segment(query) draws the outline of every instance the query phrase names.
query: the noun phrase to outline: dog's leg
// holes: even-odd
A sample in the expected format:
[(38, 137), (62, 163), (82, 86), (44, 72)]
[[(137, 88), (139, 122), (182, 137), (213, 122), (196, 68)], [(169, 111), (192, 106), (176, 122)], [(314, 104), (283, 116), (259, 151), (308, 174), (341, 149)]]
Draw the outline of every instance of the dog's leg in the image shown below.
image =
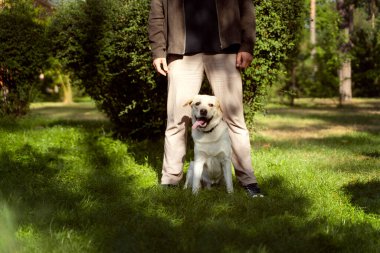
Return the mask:
[(210, 165), (209, 164), (209, 160), (207, 160), (203, 167), (203, 169), (201, 181), (205, 188), (207, 188), (209, 191), (211, 188), (211, 181), (208, 174), (208, 169)]
[(185, 186), (184, 184), (184, 189), (190, 188), (192, 186), (193, 180), (194, 164), (194, 163), (195, 162), (191, 161), (187, 172)]
[(201, 179), (203, 170), (204, 162), (205, 162), (204, 159), (200, 158), (201, 159), (197, 158), (194, 164), (193, 179), (192, 191), (195, 195), (198, 192), (201, 186)]
[(209, 190), (211, 190), (211, 186), (212, 186), (211, 182), (208, 180), (209, 181), (204, 180), (203, 183), (204, 181), (205, 187)]
[(211, 190), (212, 183), (211, 183), (210, 179), (209, 179), (207, 174), (206, 173), (208, 172), (205, 172), (205, 168), (202, 175), (202, 180), (201, 180), (205, 188), (208, 188), (206, 189)]
[(232, 176), (231, 165), (231, 161), (229, 160), (227, 160), (223, 162), (223, 168), (224, 178), (226, 185), (227, 191), (228, 193), (232, 193), (233, 191)]

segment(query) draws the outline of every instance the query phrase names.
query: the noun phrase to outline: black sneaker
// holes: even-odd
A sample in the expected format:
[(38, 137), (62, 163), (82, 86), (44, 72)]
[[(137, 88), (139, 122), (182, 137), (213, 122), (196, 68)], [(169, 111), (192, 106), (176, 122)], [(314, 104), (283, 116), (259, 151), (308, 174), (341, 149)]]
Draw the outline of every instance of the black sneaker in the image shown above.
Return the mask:
[(264, 196), (261, 192), (260, 188), (259, 188), (257, 183), (251, 183), (253, 184), (249, 184), (245, 186), (242, 187), (246, 190), (246, 191), (249, 196), (253, 198), (258, 197), (264, 197)]

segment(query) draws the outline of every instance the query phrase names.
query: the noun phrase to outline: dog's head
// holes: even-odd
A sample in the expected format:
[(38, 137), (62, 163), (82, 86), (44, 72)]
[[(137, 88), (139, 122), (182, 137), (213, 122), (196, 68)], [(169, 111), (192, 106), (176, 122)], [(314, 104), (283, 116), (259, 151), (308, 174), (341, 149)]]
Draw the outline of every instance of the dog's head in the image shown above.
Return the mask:
[(198, 128), (202, 129), (207, 130), (211, 128), (221, 120), (222, 116), (222, 112), (219, 101), (215, 96), (203, 95), (196, 95), (192, 100), (188, 101), (185, 105), (186, 106), (190, 105), (192, 109), (192, 121), (193, 125), (192, 128), (194, 129)]

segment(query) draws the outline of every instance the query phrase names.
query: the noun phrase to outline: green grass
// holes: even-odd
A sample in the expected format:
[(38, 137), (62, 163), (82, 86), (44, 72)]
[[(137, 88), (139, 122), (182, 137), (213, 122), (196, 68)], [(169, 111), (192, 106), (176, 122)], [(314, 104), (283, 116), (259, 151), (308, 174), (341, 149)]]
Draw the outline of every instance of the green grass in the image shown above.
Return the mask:
[(380, 100), (367, 100), (356, 102), (345, 108), (338, 108), (327, 102), (304, 101), (294, 108), (277, 105), (269, 105), (267, 114), (257, 116), (252, 131), (252, 155), (256, 174), (266, 197), (258, 199), (249, 199), (235, 181), (235, 193), (228, 195), (223, 187), (201, 191), (198, 196), (193, 196), (190, 191), (179, 189), (164, 190), (157, 186), (161, 168), (163, 147), (162, 141), (122, 141), (112, 138), (110, 126), (105, 117), (96, 111), (90, 101), (68, 106), (57, 104), (33, 104), (32, 114), (20, 120), (0, 119), (0, 253), (27, 252), (132, 252), (380, 252)]

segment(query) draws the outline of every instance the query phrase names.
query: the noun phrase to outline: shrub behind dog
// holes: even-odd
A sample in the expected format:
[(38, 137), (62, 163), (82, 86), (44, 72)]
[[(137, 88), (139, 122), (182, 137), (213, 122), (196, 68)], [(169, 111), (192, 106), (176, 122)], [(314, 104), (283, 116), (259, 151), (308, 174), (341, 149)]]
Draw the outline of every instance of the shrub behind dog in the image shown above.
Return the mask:
[[(156, 136), (161, 136), (166, 123), (166, 102), (167, 92), (166, 79), (157, 75), (153, 69), (147, 33), (147, 23), (150, 0), (89, 0), (68, 2), (58, 9), (58, 13), (52, 23), (57, 25), (52, 26), (53, 34), (59, 36), (60, 40), (55, 40), (55, 52), (58, 57), (67, 56), (68, 62), (76, 77), (80, 79), (87, 93), (96, 101), (98, 105), (109, 117), (118, 129), (118, 133), (137, 137)], [(270, 1), (255, 1), (257, 8), (257, 32), (258, 36), (253, 64), (245, 73), (244, 78), (245, 84), (244, 89), (246, 106), (250, 114), (263, 108), (267, 87), (273, 83), (280, 68), (280, 64), (297, 45), (297, 39), (295, 34), (302, 26), (302, 15), (303, 1), (287, 1), (285, 7), (283, 1), (274, 0)], [(78, 48), (75, 54), (62, 54), (67, 47), (66, 43), (74, 41)], [(66, 24), (59, 29), (61, 23)]]

